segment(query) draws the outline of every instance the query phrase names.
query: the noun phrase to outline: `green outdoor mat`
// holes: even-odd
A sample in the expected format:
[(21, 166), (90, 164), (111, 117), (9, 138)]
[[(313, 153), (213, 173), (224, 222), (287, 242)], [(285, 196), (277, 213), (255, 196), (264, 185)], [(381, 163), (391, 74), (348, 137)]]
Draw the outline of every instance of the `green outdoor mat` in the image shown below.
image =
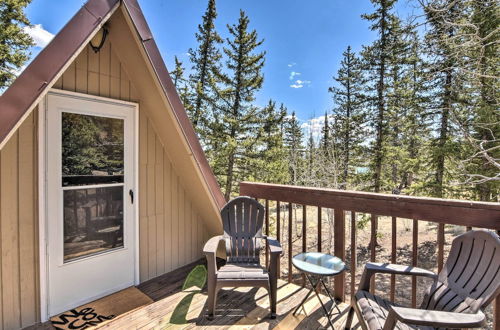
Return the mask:
[(189, 273), (182, 287), (182, 291), (189, 293), (178, 303), (173, 312), (170, 319), (170, 324), (187, 324), (188, 322), (186, 318), (191, 303), (195, 294), (200, 293), (205, 285), (207, 280), (207, 271), (204, 265), (198, 265)]
[(206, 283), (207, 279), (207, 271), (204, 265), (197, 265), (188, 275), (183, 285), (182, 290), (185, 291), (189, 289), (196, 288), (200, 291), (202, 290)]

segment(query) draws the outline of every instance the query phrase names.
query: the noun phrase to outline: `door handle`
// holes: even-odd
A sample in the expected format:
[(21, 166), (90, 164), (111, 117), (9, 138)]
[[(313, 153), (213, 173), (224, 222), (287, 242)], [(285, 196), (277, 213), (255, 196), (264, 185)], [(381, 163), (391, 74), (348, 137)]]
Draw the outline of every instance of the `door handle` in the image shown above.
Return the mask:
[(132, 189), (130, 189), (129, 192), (130, 197), (132, 205), (134, 202), (134, 193)]

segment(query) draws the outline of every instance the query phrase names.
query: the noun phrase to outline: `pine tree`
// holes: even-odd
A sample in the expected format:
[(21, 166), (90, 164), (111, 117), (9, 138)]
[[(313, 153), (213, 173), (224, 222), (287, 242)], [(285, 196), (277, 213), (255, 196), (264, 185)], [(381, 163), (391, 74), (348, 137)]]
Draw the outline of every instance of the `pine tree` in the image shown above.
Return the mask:
[[(386, 157), (387, 129), (387, 96), (388, 90), (387, 85), (387, 75), (390, 64), (393, 59), (393, 54), (390, 41), (395, 39), (393, 36), (399, 23), (399, 19), (392, 12), (395, 4), (397, 0), (370, 0), (376, 6), (375, 13), (362, 15), (362, 18), (371, 22), (370, 30), (377, 32), (378, 38), (369, 46), (364, 47), (362, 54), (364, 65), (366, 66), (368, 75), (367, 80), (374, 82), (367, 89), (368, 99), (368, 109), (373, 111), (373, 118), (375, 133), (375, 139), (372, 148), (373, 159), (371, 165), (372, 169), (373, 191), (380, 192), (382, 185), (382, 174), (384, 163)], [(378, 219), (374, 216), (375, 230), (378, 228)], [(370, 242), (370, 246), (377, 245), (377, 241), (375, 236), (375, 240)]]
[(320, 186), (321, 184), (319, 176), (317, 170), (316, 166), (317, 158), (316, 156), (318, 151), (314, 139), (312, 126), (309, 130), (309, 135), (307, 141), (305, 154), (306, 160), (305, 169), (304, 174), (305, 172), (304, 182), (306, 186)]
[(377, 32), (378, 38), (370, 46), (364, 47), (362, 54), (367, 67), (369, 75), (368, 80), (374, 82), (374, 85), (370, 86), (370, 91), (374, 94), (368, 99), (373, 103), (369, 106), (374, 110), (375, 136), (375, 140), (373, 148), (373, 188), (375, 192), (380, 192), (382, 183), (382, 168), (384, 163), (385, 145), (387, 126), (386, 112), (387, 88), (386, 84), (388, 67), (392, 59), (392, 50), (390, 42), (393, 36), (395, 29), (400, 20), (392, 13), (396, 0), (370, 0), (376, 6), (375, 13), (362, 15), (362, 18), (372, 22), (370, 29)]
[(202, 24), (198, 25), (198, 31), (195, 35), (196, 39), (199, 44), (196, 50), (191, 49), (188, 51), (192, 65), (192, 73), (189, 78), (192, 86), (194, 96), (192, 102), (192, 107), (189, 112), (192, 123), (198, 133), (203, 137), (203, 121), (210, 115), (207, 110), (210, 104), (214, 86), (215, 86), (214, 77), (219, 72), (219, 63), (221, 55), (217, 47), (222, 41), (215, 28), (215, 20), (217, 16), (215, 0), (209, 0), (207, 9), (202, 18)]
[(10, 0), (8, 1), (0, 1), (0, 91), (9, 85), (16, 78), (16, 73), (29, 58), (28, 50), (34, 43), (32, 39), (22, 28), (31, 24), (23, 11), (32, 0)]
[(478, 199), (485, 201), (499, 201), (500, 191), (500, 136), (500, 113), (499, 109), (500, 97), (500, 71), (498, 55), (499, 51), (498, 40), (500, 36), (499, 28), (500, 22), (500, 13), (497, 0), (471, 1), (472, 13), (470, 20), (476, 29), (465, 29), (465, 33), (470, 33), (476, 41), (471, 48), (469, 53), (470, 61), (467, 71), (473, 74), (467, 75), (471, 80), (475, 93), (469, 96), (473, 99), (472, 130), (471, 136), (465, 136), (472, 149), (470, 158), (473, 165), (468, 174), (469, 178), (475, 183), (475, 189), (478, 195)]
[(329, 92), (333, 94), (334, 104), (334, 116), (336, 121), (334, 133), (338, 144), (339, 154), (341, 158), (341, 168), (342, 174), (340, 187), (346, 189), (348, 185), (350, 169), (356, 166), (353, 159), (359, 154), (360, 145), (364, 140), (365, 135), (364, 130), (365, 123), (363, 106), (364, 98), (363, 92), (364, 84), (364, 79), (362, 69), (362, 63), (352, 51), (349, 45), (343, 54), (343, 58), (340, 64), (340, 67), (334, 79), (338, 85), (329, 88)]
[(284, 184), (289, 181), (287, 156), (287, 152), (283, 144), (283, 137), (281, 128), (285, 119), (286, 112), (276, 108), (276, 102), (270, 99), (268, 103), (262, 110), (262, 125), (260, 129), (258, 142), (255, 145), (255, 155), (253, 165), (249, 170), (253, 172), (253, 179), (263, 182)]
[(407, 193), (412, 194), (418, 192), (425, 183), (425, 174), (423, 164), (427, 155), (425, 151), (428, 147), (427, 142), (430, 138), (430, 125), (429, 120), (431, 113), (426, 109), (429, 102), (428, 93), (428, 81), (426, 75), (426, 63), (423, 58), (421, 49), (422, 45), (417, 34), (412, 27), (408, 27), (406, 35), (407, 41), (407, 46), (402, 58), (403, 69), (400, 75), (398, 88), (395, 91), (394, 98), (395, 110), (401, 112), (401, 120), (392, 124), (400, 127), (401, 133), (399, 138), (402, 150), (400, 161), (401, 166), (400, 171), (399, 184), (392, 187), (400, 191), (407, 189)]
[(300, 183), (299, 178), (299, 174), (301, 173), (303, 166), (302, 162), (304, 150), (303, 144), (303, 140), (304, 136), (298, 120), (294, 111), (291, 116), (285, 120), (284, 129), (284, 146), (287, 151), (288, 157), (290, 184), (294, 185), (298, 185)]
[(185, 71), (181, 61), (179, 60), (177, 56), (174, 56), (175, 68), (174, 70), (170, 72), (171, 77), (173, 81), (175, 87), (178, 91), (180, 89), (182, 85), (185, 81), (184, 75), (184, 71)]
[(229, 36), (224, 52), (227, 57), (225, 72), (217, 72), (216, 79), (220, 81), (219, 85), (220, 90), (214, 112), (214, 118), (210, 128), (210, 154), (215, 164), (219, 167), (218, 172), (221, 183), (224, 187), (226, 199), (230, 197), (237, 182), (244, 178), (246, 169), (250, 168), (252, 159), (259, 137), (259, 128), (262, 124), (262, 110), (252, 104), (255, 98), (255, 94), (262, 86), (263, 80), (262, 69), (264, 65), (265, 52), (258, 52), (257, 49), (264, 41), (259, 41), (256, 30), (248, 31), (249, 20), (244, 11), (240, 11), (240, 16), (237, 24), (228, 25)]
[(449, 0), (432, 0), (424, 8), (430, 28), (425, 37), (428, 56), (431, 60), (429, 74), (434, 83), (431, 89), (434, 102), (431, 106), (436, 115), (437, 137), (432, 141), (431, 160), (430, 166), (434, 169), (434, 177), (430, 184), (431, 188), (430, 193), (437, 197), (445, 197), (445, 176), (447, 172), (447, 162), (453, 152), (453, 144), (451, 138), (453, 129), (451, 119), (454, 111), (458, 115), (457, 102), (459, 92), (462, 88), (457, 75), (457, 59), (453, 57), (452, 50), (447, 40), (456, 36), (458, 27), (445, 23), (451, 21), (458, 21), (464, 12), (460, 2)]
[(500, 113), (498, 109), (500, 94), (500, 87), (498, 53), (498, 39), (500, 35), (498, 28), (500, 21), (498, 2), (490, 0), (480, 1), (469, 1), (463, 1), (460, 14), (451, 19), (441, 19), (442, 23), (455, 31), (454, 37), (441, 36), (442, 40), (447, 46), (456, 68), (456, 78), (461, 81), (460, 93), (456, 100), (462, 113), (452, 112), (451, 121), (456, 121), (466, 143), (461, 145), (464, 159), (460, 159), (460, 174), (466, 178), (464, 184), (472, 189), (478, 199), (486, 201), (496, 201), (500, 192), (500, 150), (498, 146), (500, 142)]

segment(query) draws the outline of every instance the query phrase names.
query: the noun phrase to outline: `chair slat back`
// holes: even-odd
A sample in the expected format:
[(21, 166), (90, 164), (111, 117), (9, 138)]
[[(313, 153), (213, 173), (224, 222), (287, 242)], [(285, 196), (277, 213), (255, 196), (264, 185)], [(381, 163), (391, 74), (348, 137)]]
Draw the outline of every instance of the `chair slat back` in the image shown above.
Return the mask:
[(473, 313), (486, 306), (500, 293), (500, 239), (496, 233), (482, 230), (470, 231), (457, 237), (453, 241), (447, 261), (439, 275), (437, 280), (426, 293), (421, 308), (433, 310)]
[(260, 251), (262, 234), (262, 230), (264, 214), (264, 207), (258, 202), (250, 197), (240, 196), (227, 203), (221, 210), (221, 214), (223, 225), (225, 242), (226, 246), (227, 261), (233, 263), (260, 263)]

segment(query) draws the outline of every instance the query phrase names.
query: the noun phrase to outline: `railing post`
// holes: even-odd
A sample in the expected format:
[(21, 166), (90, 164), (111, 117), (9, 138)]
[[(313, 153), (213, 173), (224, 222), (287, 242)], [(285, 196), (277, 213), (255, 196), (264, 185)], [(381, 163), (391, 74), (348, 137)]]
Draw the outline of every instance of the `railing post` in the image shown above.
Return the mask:
[(318, 237), (317, 246), (318, 252), (321, 252), (322, 248), (322, 208), (320, 207), (319, 206), (317, 210), (318, 214), (318, 226), (317, 224), (318, 230)]
[(442, 270), (444, 262), (444, 248), (445, 234), (444, 230), (445, 228), (444, 223), (439, 223), (438, 226), (437, 238), (438, 248), (437, 260), (438, 262), (438, 273)]
[[(391, 263), (395, 264), (396, 263), (397, 243), (397, 217), (392, 217), (391, 222)], [(391, 282), (390, 295), (390, 299), (393, 303), (395, 299), (395, 281), (396, 279), (394, 274), (391, 274)]]
[(307, 217), (306, 212), (307, 214), (307, 209), (306, 205), (302, 205), (303, 211), (302, 233), (302, 252), (306, 252), (307, 250), (307, 223), (306, 219)]
[[(345, 261), (345, 214), (344, 210), (340, 209), (334, 209), (334, 255), (344, 261)], [(345, 272), (334, 278), (334, 294), (335, 298), (341, 301), (345, 301)]]
[[(307, 250), (307, 207), (306, 205), (302, 205), (303, 212), (302, 225), (302, 252), (306, 252)], [(306, 278), (304, 272), (302, 275), (303, 286), (305, 287), (306, 285)]]
[[(418, 265), (418, 220), (414, 219), (413, 218), (413, 223), (412, 244), (412, 266), (415, 267)], [(417, 307), (416, 306), (417, 296), (417, 280), (416, 276), (412, 276), (412, 301), (411, 303), (413, 308)]]
[[(265, 201), (265, 234), (268, 238), (269, 236), (269, 201), (267, 198)], [(269, 251), (268, 242), (266, 239), (266, 245), (265, 260), (265, 264), (267, 268), (269, 265)]]
[(291, 283), (292, 281), (292, 255), (293, 251), (292, 248), (292, 203), (288, 203), (289, 214), (288, 229), (288, 282)]
[(350, 266), (351, 276), (351, 304), (354, 300), (354, 296), (356, 291), (356, 270), (357, 262), (356, 264), (357, 251), (357, 247), (356, 232), (357, 228), (356, 219), (356, 213), (353, 211), (351, 211), (351, 252), (350, 250), (351, 258)]
[(280, 212), (281, 210), (280, 205), (280, 201), (278, 201), (276, 202), (277, 216), (276, 229), (277, 231), (276, 235), (277, 235), (276, 239), (280, 242), (281, 242), (281, 236), (280, 219)]
[[(376, 255), (377, 235), (377, 227), (378, 218), (375, 214), (371, 214), (371, 229), (370, 250), (370, 261), (372, 262), (376, 262)], [(370, 284), (370, 291), (373, 295), (375, 292), (375, 275), (371, 277)]]
[[(280, 223), (280, 201), (277, 201), (276, 204), (277, 211), (276, 228), (277, 231), (276, 235), (277, 235), (276, 239), (281, 243)], [(278, 264), (278, 280), (281, 276), (281, 260)]]

